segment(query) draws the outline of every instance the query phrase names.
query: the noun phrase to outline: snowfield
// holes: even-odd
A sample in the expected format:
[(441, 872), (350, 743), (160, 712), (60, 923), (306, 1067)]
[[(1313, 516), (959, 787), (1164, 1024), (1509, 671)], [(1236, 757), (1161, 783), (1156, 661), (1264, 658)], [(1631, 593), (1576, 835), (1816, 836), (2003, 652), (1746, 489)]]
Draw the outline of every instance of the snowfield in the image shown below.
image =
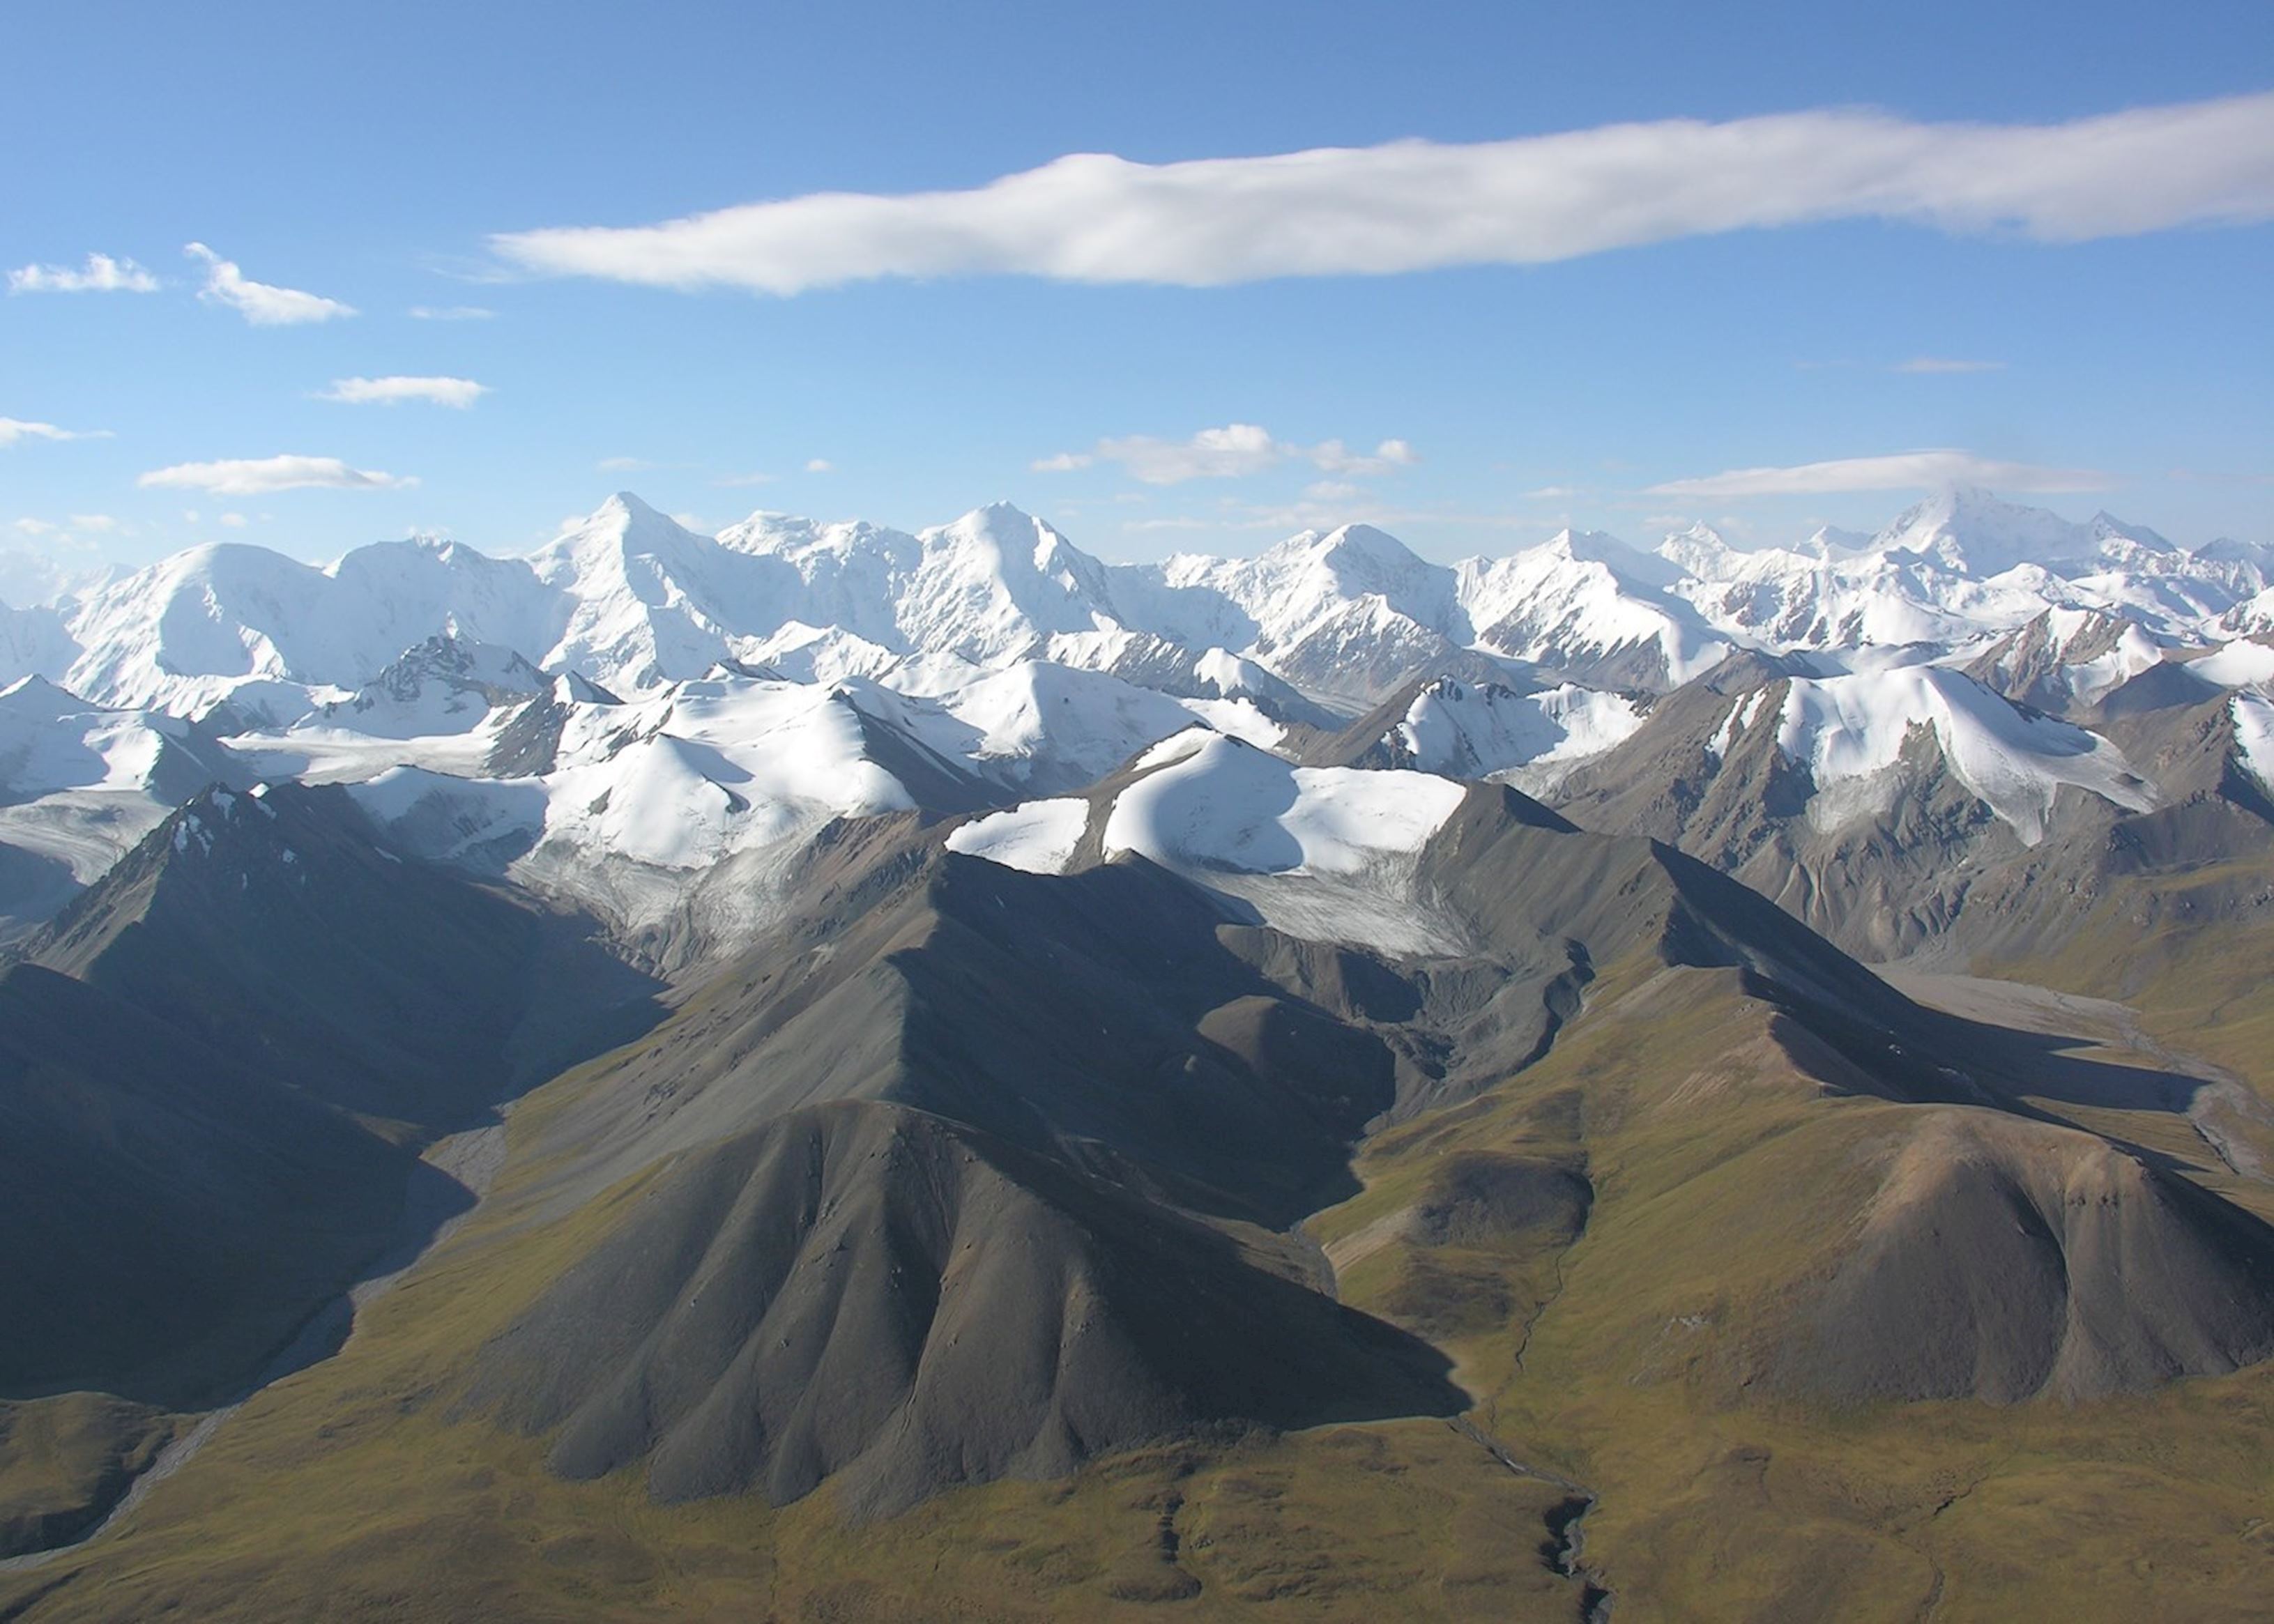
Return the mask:
[(1088, 802), (1079, 798), (1063, 798), (1031, 802), (963, 824), (952, 832), (946, 842), (947, 849), (1030, 873), (1056, 875), (1065, 872), (1088, 825)]
[(1482, 777), (1534, 763), (1576, 762), (1614, 748), (1642, 725), (1643, 714), (1631, 697), (1567, 684), (1525, 695), (1507, 688), (1465, 683), (1442, 678), (1417, 696), (1393, 733), (1417, 770), (1462, 777)]
[(1299, 768), (1235, 739), (1207, 738), (1155, 768), (1116, 799), (1101, 837), (1105, 853), (1133, 852), (1171, 867), (1274, 874), (1352, 875), (1364, 872), (1387, 856), (1414, 856), (1451, 815), (1466, 792), (1459, 783), (1417, 772)]
[(1778, 748), (1790, 759), (1808, 764), (1819, 790), (1879, 774), (1895, 765), (1916, 730), (1929, 730), (1956, 776), (2030, 846), (2043, 840), (2059, 789), (2073, 786), (2133, 811), (2148, 811), (2157, 800), (2155, 786), (2135, 772), (2114, 746), (2074, 725), (2025, 712), (1978, 682), (1939, 667), (1913, 667), (1819, 681), (1798, 678), (1790, 681), (1779, 718)]

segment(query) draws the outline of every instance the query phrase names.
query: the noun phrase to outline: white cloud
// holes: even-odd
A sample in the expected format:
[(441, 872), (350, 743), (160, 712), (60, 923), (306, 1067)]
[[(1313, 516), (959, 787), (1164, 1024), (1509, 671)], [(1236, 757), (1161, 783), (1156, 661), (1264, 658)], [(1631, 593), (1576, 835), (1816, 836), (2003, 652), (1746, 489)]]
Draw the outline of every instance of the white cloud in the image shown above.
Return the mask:
[(207, 267), (207, 282), (198, 296), (202, 300), (237, 310), (252, 326), (269, 326), (317, 323), (356, 314), (354, 308), (343, 303), (300, 290), (265, 284), (245, 278), (237, 264), (222, 259), (201, 242), (186, 244), (184, 254), (203, 261)]
[(1305, 486), (1302, 492), (1303, 497), (1315, 501), (1337, 502), (1355, 500), (1367, 494), (1364, 488), (1355, 484), (1342, 480), (1321, 480)]
[(1961, 374), (2004, 371), (2007, 364), (2001, 361), (1977, 360), (1922, 357), (1902, 361), (1891, 369), (1896, 372), (1909, 374)]
[(834, 471), (834, 464), (828, 460), (816, 457), (809, 460), (804, 466), (804, 471), (813, 474), (826, 474)]
[(2059, 469), (1983, 458), (1961, 450), (1936, 449), (1789, 466), (1740, 469), (1703, 477), (1675, 481), (1646, 487), (1645, 494), (1693, 498), (1836, 493), (1932, 489), (1958, 485), (1985, 486), (2019, 493), (2075, 492), (2107, 489), (2113, 482), (2109, 475), (2096, 470)]
[(437, 321), (485, 320), (494, 318), (495, 312), (489, 308), (471, 305), (440, 306), (418, 305), (410, 308), (407, 314), (414, 320)]
[(70, 527), (76, 530), (101, 534), (124, 534), (131, 528), (125, 523), (114, 515), (104, 514), (80, 514), (69, 515)]
[(282, 455), (263, 459), (228, 460), (180, 464), (144, 473), (137, 478), (139, 486), (203, 490), (219, 495), (256, 495), (301, 488), (364, 490), (400, 488), (417, 483), (413, 478), (356, 469), (335, 458)]
[(612, 456), (599, 460), (595, 465), (596, 470), (605, 472), (636, 472), (651, 470), (659, 466), (650, 460), (629, 456)]
[(34, 517), (24, 516), (11, 522), (12, 528), (23, 534), (34, 537), (41, 537), (55, 533), (59, 529), (55, 524)]
[(1372, 455), (1349, 453), (1339, 440), (1329, 440), (1303, 454), (1324, 471), (1356, 477), (1377, 476), (1414, 464), (1419, 460), (1408, 442), (1399, 438), (1382, 440)]
[(0, 417), (0, 447), (11, 447), (21, 440), (34, 439), (56, 441), (110, 438), (110, 431), (69, 431), (50, 424)]
[(43, 292), (121, 291), (140, 293), (154, 292), (162, 285), (154, 275), (131, 259), (117, 259), (98, 252), (89, 252), (83, 267), (76, 269), (64, 266), (33, 264), (8, 272), (8, 290), (11, 295)]
[(1523, 493), (1527, 500), (1553, 500), (1570, 499), (1582, 493), (1579, 488), (1569, 485), (1552, 485), (1527, 491)]
[(1236, 424), (1202, 430), (1186, 441), (1168, 441), (1142, 434), (1099, 440), (1095, 456), (1121, 465), (1131, 476), (1146, 484), (1166, 485), (1198, 478), (1238, 477), (1257, 473), (1281, 462), (1286, 452), (1266, 430), (1255, 425)]
[(821, 193), (734, 207), (640, 228), (566, 227), (493, 236), (494, 251), (524, 270), (685, 289), (726, 285), (783, 296), (873, 278), (1017, 273), (1072, 282), (1221, 285), (1287, 275), (1388, 274), (1449, 266), (1542, 263), (1687, 237), (1846, 219), (1882, 219), (1965, 235), (2009, 231), (2044, 242), (2074, 242), (2193, 225), (2274, 220), (2274, 91), (2042, 125), (1922, 124), (1870, 110), (1815, 110), (1730, 121), (1667, 120), (1463, 146), (1421, 141), (1148, 165), (1106, 154), (1072, 154), (972, 190), (898, 195)]
[(373, 403), (393, 404), (406, 401), (423, 401), (459, 410), (467, 409), (490, 389), (469, 379), (441, 376), (395, 376), (375, 378), (357, 377), (337, 380), (317, 398), (344, 403)]
[(1099, 440), (1089, 453), (1061, 453), (1029, 464), (1035, 471), (1067, 471), (1103, 462), (1118, 464), (1132, 477), (1146, 484), (1171, 485), (1200, 478), (1238, 478), (1259, 473), (1289, 461), (1308, 461), (1324, 472), (1348, 477), (1372, 477), (1410, 466), (1419, 460), (1409, 443), (1400, 438), (1382, 440), (1372, 454), (1353, 453), (1337, 438), (1310, 447), (1276, 440), (1266, 429), (1255, 425), (1237, 423), (1201, 431), (1186, 440), (1167, 440), (1143, 434)]
[(222, 526), (230, 528), (245, 528), (248, 522), (243, 514), (236, 512), (225, 512), (219, 515), (219, 522)]

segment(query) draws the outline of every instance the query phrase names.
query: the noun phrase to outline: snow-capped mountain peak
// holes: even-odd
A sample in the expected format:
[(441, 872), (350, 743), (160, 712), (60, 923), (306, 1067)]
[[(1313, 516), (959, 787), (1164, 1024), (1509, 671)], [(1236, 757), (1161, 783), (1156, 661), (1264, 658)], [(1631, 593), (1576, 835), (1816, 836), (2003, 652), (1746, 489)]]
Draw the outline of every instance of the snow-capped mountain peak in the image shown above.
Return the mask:
[[(1609, 572), (1627, 586), (1639, 584), (1660, 590), (1672, 586), (1683, 572), (1665, 557), (1648, 554), (1603, 531), (1577, 531), (1568, 527), (1554, 535), (1542, 547), (1576, 565), (1595, 565)], [(1709, 530), (1706, 533), (1717, 542), (1721, 539)]]
[(2138, 553), (2169, 553), (2176, 551), (2169, 542), (2146, 528), (2127, 524), (2103, 512), (2083, 523), (2073, 523), (2047, 510), (2006, 501), (1984, 489), (1967, 487), (1950, 490), (1912, 507), (1872, 540), (1874, 551), (1919, 554), (1975, 579), (1986, 579), (2026, 564), (2041, 564), (2068, 574), (2059, 567), (2117, 558)]

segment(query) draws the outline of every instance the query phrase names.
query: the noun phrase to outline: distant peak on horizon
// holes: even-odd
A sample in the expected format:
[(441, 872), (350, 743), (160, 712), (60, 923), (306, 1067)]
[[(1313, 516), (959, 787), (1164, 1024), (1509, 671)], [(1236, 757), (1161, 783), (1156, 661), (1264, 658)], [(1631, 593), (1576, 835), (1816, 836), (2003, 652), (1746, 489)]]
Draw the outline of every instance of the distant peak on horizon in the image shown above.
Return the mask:
[[(1744, 555), (1783, 553), (1829, 561), (1875, 553), (1972, 547), (1982, 558), (2034, 546), (2055, 549), (2046, 556), (2067, 557), (2112, 538), (2159, 551), (2262, 550), (2221, 539), (2195, 549), (2180, 548), (2150, 528), (2099, 510), (2083, 519), (2070, 519), (2049, 508), (2008, 500), (1984, 485), (1955, 485), (1912, 502), (1874, 532), (1818, 523), (1804, 536), (1758, 538), (1702, 520), (1660, 520), (1647, 540), (1636, 542), (1609, 530), (1572, 523), (1510, 546), (1465, 553), (1461, 558), (1487, 562), (1551, 548), (1630, 574), (1654, 575), (1667, 565), (1702, 557), (1700, 548)], [(628, 488), (611, 492), (591, 514), (564, 521), (552, 538), (517, 556), (535, 556), (575, 538), (614, 529), (627, 537), (648, 530), (748, 552), (752, 540), (797, 535), (856, 547), (900, 538), (897, 545), (952, 536), (1028, 539), (1029, 527), (1036, 546), (1071, 548), (1076, 554), (1118, 568), (1145, 561), (1089, 549), (1058, 523), (1009, 499), (997, 498), (944, 521), (905, 530), (857, 516), (825, 520), (786, 509), (761, 508), (715, 529), (696, 529)], [(1423, 553), (1394, 531), (1369, 520), (1298, 529), (1261, 547), (1178, 553), (1178, 557), (1231, 560), (1303, 557), (1366, 561), (1370, 568), (1450, 568), (1457, 560)], [(435, 553), (469, 544), (427, 531), (405, 539)], [(232, 548), (263, 551), (257, 543), (203, 543), (173, 556)]]

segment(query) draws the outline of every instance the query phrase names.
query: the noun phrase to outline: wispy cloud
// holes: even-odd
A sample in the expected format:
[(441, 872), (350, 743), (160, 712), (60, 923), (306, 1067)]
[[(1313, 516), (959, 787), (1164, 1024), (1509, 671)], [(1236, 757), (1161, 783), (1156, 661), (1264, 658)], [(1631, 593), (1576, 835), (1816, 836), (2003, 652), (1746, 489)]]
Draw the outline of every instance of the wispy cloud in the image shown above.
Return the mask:
[(26, 440), (57, 441), (111, 438), (111, 431), (72, 431), (48, 423), (0, 417), (0, 447), (7, 447)]
[(1201, 478), (1237, 478), (1256, 474), (1291, 461), (1307, 461), (1324, 472), (1350, 477), (1376, 476), (1413, 464), (1419, 460), (1409, 442), (1401, 439), (1382, 440), (1371, 453), (1353, 452), (1338, 438), (1307, 446), (1279, 440), (1261, 425), (1238, 423), (1202, 430), (1184, 441), (1144, 435), (1104, 438), (1089, 452), (1064, 452), (1030, 462), (1032, 471), (1073, 471), (1101, 462), (1118, 464), (1133, 477), (1149, 485), (1171, 485)]
[(89, 252), (82, 267), (34, 264), (8, 272), (8, 290), (11, 295), (48, 292), (154, 292), (162, 285), (154, 275), (131, 259), (115, 259), (101, 252)]
[(835, 471), (835, 465), (827, 459), (817, 457), (809, 460), (804, 465), (804, 471), (812, 474), (827, 474)]
[(414, 320), (437, 321), (486, 320), (493, 318), (496, 312), (486, 307), (469, 305), (442, 306), (417, 305), (410, 308), (406, 313)]
[(2110, 475), (2091, 470), (2062, 469), (1984, 458), (1959, 449), (1931, 449), (1878, 456), (1837, 460), (1789, 466), (1749, 468), (1648, 486), (1645, 494), (1695, 498), (1721, 498), (1939, 489), (1958, 485), (1979, 485), (2020, 493), (2078, 492), (2107, 489), (2114, 483)]
[(201, 242), (186, 244), (184, 254), (206, 263), (207, 278), (199, 295), (201, 300), (237, 310), (252, 326), (296, 325), (323, 322), (356, 314), (354, 308), (342, 302), (304, 291), (262, 283), (245, 278), (237, 264), (222, 258)]
[(2007, 364), (2000, 361), (1920, 357), (1908, 359), (1894, 365), (1891, 370), (1905, 374), (1962, 374), (1987, 372), (2005, 370)]
[(1073, 154), (971, 190), (898, 195), (820, 193), (740, 206), (638, 228), (568, 227), (496, 235), (491, 245), (505, 260), (527, 270), (684, 289), (726, 286), (783, 296), (875, 278), (1015, 273), (1078, 282), (1221, 285), (1284, 276), (1397, 274), (1452, 266), (1543, 263), (1698, 235), (1849, 219), (1885, 219), (1962, 235), (2011, 231), (2043, 242), (2074, 242), (2195, 225), (2274, 220), (2274, 92), (2039, 125), (1915, 123), (1874, 110), (1815, 110), (1720, 123), (1671, 119), (1465, 146), (1422, 141), (1149, 165), (1107, 154)]
[(36, 545), (0, 545), (0, 601), (20, 608), (50, 602), (99, 586), (114, 574), (112, 568), (99, 562), (104, 545), (94, 537), (79, 534), (64, 526), (29, 516), (13, 520), (8, 528), (21, 536), (34, 538)]
[(141, 474), (137, 482), (139, 486), (202, 490), (219, 495), (257, 495), (302, 488), (368, 490), (402, 488), (417, 483), (413, 478), (354, 468), (337, 458), (283, 455), (260, 459), (227, 460), (178, 464)]
[(600, 459), (594, 464), (597, 471), (615, 473), (650, 471), (660, 466), (652, 461), (637, 457), (618, 455)]
[(722, 488), (746, 488), (771, 485), (777, 481), (778, 476), (763, 470), (722, 476), (712, 481), (715, 486)]
[(407, 401), (420, 401), (459, 410), (469, 408), (489, 389), (472, 380), (444, 376), (393, 376), (374, 378), (357, 377), (337, 380), (316, 398), (339, 402), (394, 404)]
[(50, 522), (34, 516), (19, 517), (11, 522), (11, 528), (26, 536), (39, 538), (74, 535), (80, 537), (101, 536), (127, 536), (134, 533), (134, 526), (126, 521), (108, 514), (72, 514), (64, 523)]
[(1346, 524), (1363, 523), (1390, 530), (1413, 526), (1457, 527), (1465, 530), (1538, 530), (1540, 520), (1531, 515), (1395, 505), (1370, 500), (1363, 490), (1353, 499), (1329, 489), (1323, 496), (1306, 491), (1299, 500), (1285, 503), (1257, 503), (1226, 498), (1210, 512), (1126, 519), (1119, 526), (1126, 533), (1261, 531), (1285, 534), (1302, 530), (1321, 530)]

